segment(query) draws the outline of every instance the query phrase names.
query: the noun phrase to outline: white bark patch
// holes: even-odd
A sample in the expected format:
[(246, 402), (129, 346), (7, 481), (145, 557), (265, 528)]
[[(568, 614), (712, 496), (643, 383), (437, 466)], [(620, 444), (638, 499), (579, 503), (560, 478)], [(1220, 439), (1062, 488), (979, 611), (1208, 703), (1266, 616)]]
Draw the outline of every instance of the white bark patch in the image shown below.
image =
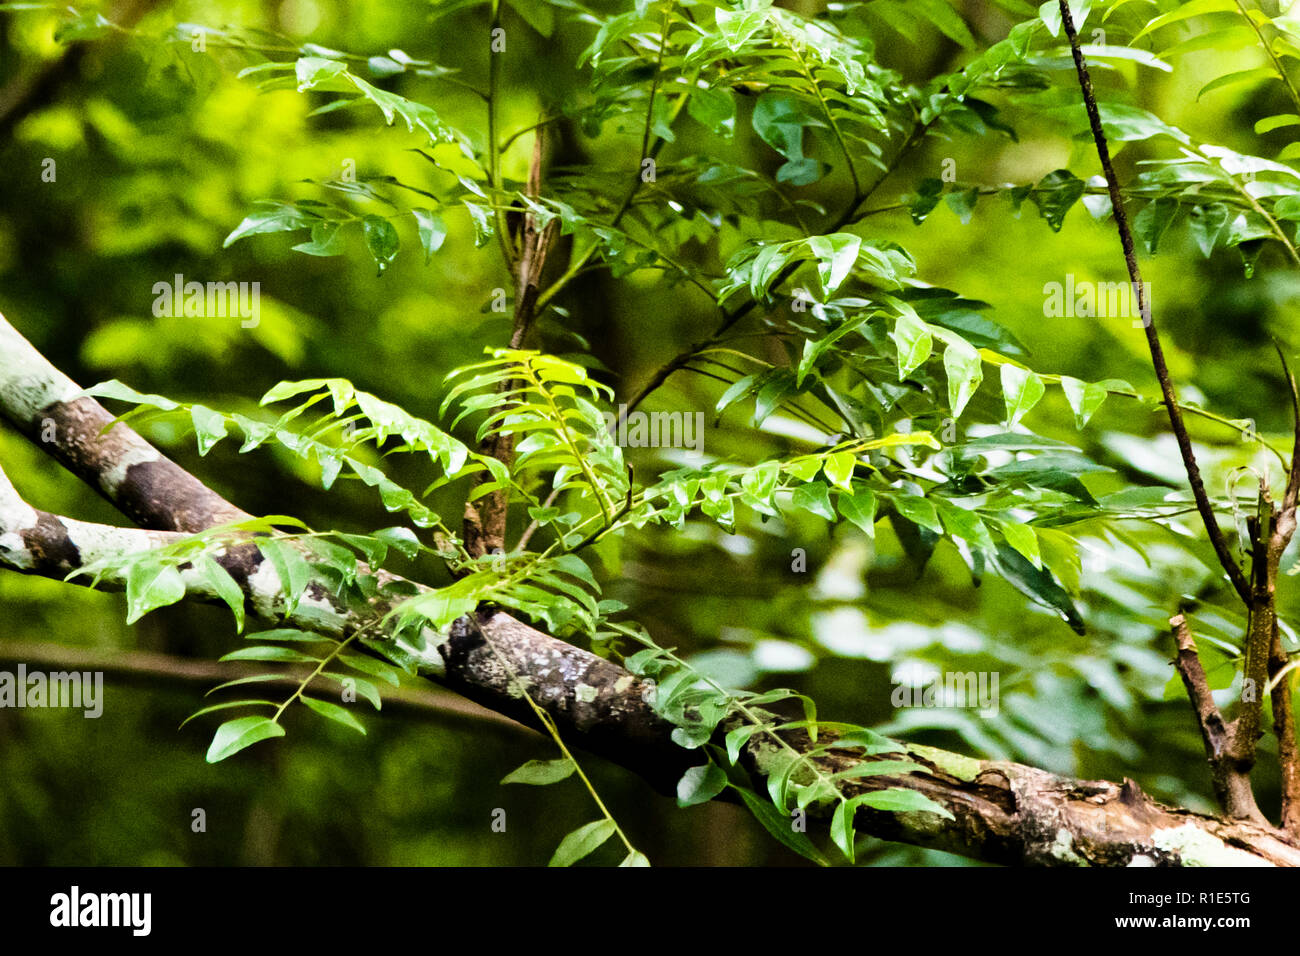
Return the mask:
[(593, 703), (597, 698), (599, 689), (594, 686), (582, 683), (576, 685), (574, 693), (577, 701), (583, 703)]
[(1231, 847), (1219, 839), (1192, 824), (1188, 823), (1176, 828), (1168, 828), (1155, 831), (1152, 842), (1158, 849), (1178, 854), (1184, 866), (1239, 866), (1268, 867), (1274, 865), (1254, 854)]
[(25, 546), (21, 536), (12, 532), (0, 533), (0, 562), (14, 568), (23, 569), (32, 569), (35, 564), (34, 558)]
[(1068, 829), (1062, 827), (1056, 832), (1054, 840), (1050, 848), (1051, 855), (1056, 859), (1072, 865), (1086, 866), (1087, 862), (1074, 851), (1072, 835)]
[(81, 391), (73, 382), (60, 373), (0, 315), (0, 356), (4, 357), (0, 365), (0, 401), (19, 420), (31, 420), (40, 411), (55, 402), (67, 402), (77, 397)]
[(37, 511), (17, 497), (5, 494), (0, 497), (0, 530), (7, 532), (16, 532), (34, 527), (37, 523), (38, 517)]

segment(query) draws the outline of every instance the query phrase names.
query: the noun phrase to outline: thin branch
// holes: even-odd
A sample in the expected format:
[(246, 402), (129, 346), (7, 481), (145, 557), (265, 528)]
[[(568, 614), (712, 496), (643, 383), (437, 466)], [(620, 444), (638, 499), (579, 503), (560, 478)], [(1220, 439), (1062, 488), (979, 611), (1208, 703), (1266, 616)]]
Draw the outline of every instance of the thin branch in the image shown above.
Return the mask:
[(1235, 819), (1247, 819), (1261, 825), (1269, 825), (1256, 805), (1247, 770), (1243, 772), (1237, 765), (1234, 752), (1235, 726), (1225, 723), (1214, 699), (1185, 616), (1180, 614), (1169, 620), (1177, 650), (1176, 666), (1196, 714), (1212, 776), (1212, 784), (1219, 803), (1226, 814)]
[(1219, 525), (1205, 488), (1151, 312), (1151, 306), (1137, 259), (1135, 244), (1117, 177), (1112, 162), (1087, 64), (1081, 49), (1068, 0), (1058, 0), (1064, 28), (1069, 41), (1098, 156), (1110, 195), (1114, 216), (1130, 279), (1138, 297), (1139, 308), (1154, 370), (1163, 394), (1170, 421), (1201, 518), (1217, 557), (1241, 599), (1249, 605), (1252, 599), (1250, 585), (1231, 553)]

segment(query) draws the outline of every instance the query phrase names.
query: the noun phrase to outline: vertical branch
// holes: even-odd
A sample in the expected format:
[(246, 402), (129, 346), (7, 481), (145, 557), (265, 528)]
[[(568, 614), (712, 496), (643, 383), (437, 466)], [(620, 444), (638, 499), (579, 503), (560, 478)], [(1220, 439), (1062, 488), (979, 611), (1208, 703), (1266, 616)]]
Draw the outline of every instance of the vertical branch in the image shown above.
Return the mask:
[[(515, 301), (509, 347), (516, 350), (523, 345), (536, 316), (540, 283), (548, 252), (557, 234), (556, 219), (541, 224), (532, 209), (526, 209), (523, 214), (515, 276)], [(478, 557), (504, 548), (509, 501), (509, 489), (501, 488), (476, 500), (467, 501), (463, 521), (466, 551), (472, 556)], [(534, 147), (527, 188), (527, 198), (535, 201), (540, 194), (545, 149), (544, 126), (539, 125), (535, 134)], [(514, 460), (514, 434), (498, 433), (485, 438), (481, 446), (482, 452), (498, 459), (509, 467)], [(508, 381), (501, 386), (502, 393), (516, 388), (516, 382)], [(487, 479), (480, 476), (475, 485)]]
[[(1281, 644), (1280, 630), (1275, 612), (1269, 650), (1270, 701), (1274, 720), (1273, 729), (1278, 742), (1281, 785), (1281, 826), (1293, 836), (1300, 835), (1300, 749), (1297, 745), (1293, 692), (1293, 676), (1288, 668), (1289, 660)], [(1300, 501), (1300, 392), (1282, 349), (1275, 343), (1290, 396), (1295, 431), (1286, 487), (1280, 507), (1277, 511), (1269, 546), (1270, 556), (1275, 556), (1273, 583), (1275, 587), (1277, 565), (1296, 531), (1297, 506)]]
[(1177, 653), (1175, 665), (1181, 677), (1196, 714), (1212, 776), (1212, 785), (1221, 807), (1228, 816), (1235, 819), (1247, 820), (1267, 826), (1267, 821), (1257, 807), (1249, 779), (1249, 768), (1242, 769), (1235, 751), (1238, 734), (1236, 723), (1226, 724), (1215, 702), (1185, 617), (1180, 614), (1170, 620)]
[(1249, 607), (1251, 601), (1251, 586), (1230, 552), (1206, 492), (1153, 319), (1148, 295), (1137, 259), (1135, 243), (1103, 129), (1089, 71), (1080, 46), (1068, 0), (1058, 0), (1064, 28), (1069, 41), (1096, 148), (1112, 204), (1114, 216), (1130, 279), (1136, 293), (1153, 366), (1199, 513), (1217, 557), (1238, 594)]
[(1300, 749), (1297, 744), (1293, 697), (1294, 683), (1288, 664), (1288, 656), (1282, 647), (1280, 630), (1275, 619), (1269, 654), (1270, 700), (1273, 716), (1273, 730), (1278, 743), (1281, 796), (1281, 828), (1293, 836), (1300, 836)]
[[(1257, 514), (1248, 519), (1247, 525), (1252, 546), (1252, 559), (1250, 581), (1249, 617), (1244, 649), (1242, 710), (1238, 720), (1235, 748), (1238, 758), (1248, 766), (1253, 764), (1262, 720), (1263, 696), (1268, 679), (1270, 650), (1276, 628), (1275, 583), (1280, 554), (1274, 548), (1277, 514), (1265, 480), (1261, 478), (1259, 484)], [(1246, 698), (1246, 690), (1254, 692)]]

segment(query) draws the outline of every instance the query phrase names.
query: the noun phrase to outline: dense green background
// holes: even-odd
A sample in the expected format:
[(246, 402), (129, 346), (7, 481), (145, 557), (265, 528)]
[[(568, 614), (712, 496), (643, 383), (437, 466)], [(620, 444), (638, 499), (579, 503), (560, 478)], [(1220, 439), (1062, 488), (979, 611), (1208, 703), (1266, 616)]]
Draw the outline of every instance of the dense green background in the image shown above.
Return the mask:
[[(253, 60), (239, 52), (112, 37), (88, 44), (49, 102), (26, 116), (0, 145), (0, 310), (59, 367), (83, 384), (118, 377), (136, 388), (238, 410), (279, 380), (334, 374), (436, 420), (444, 373), (506, 338), (505, 318), (485, 310), (494, 288), (508, 285), (494, 246), (475, 250), (466, 217), (451, 215), (449, 242), (427, 267), (405, 225), (407, 249), (381, 277), (357, 240), (344, 258), (314, 259), (292, 253), (284, 236), (255, 237), (223, 251), (222, 242), (257, 198), (320, 195), (300, 180), (334, 178), (350, 158), (361, 175), (428, 176), (414, 136), (355, 111), (307, 117), (316, 102), (290, 91), (261, 95), (233, 74)], [(1160, 798), (1208, 810), (1208, 777), (1186, 700), (1164, 696), (1172, 671), (1161, 621), (1210, 574), (1157, 532), (1141, 531), (1154, 567), (1132, 552), (1096, 544), (1112, 561), (1085, 564), (1080, 605), (1091, 627), (1082, 638), (996, 578), (976, 589), (952, 548), (943, 545), (918, 581), (884, 523), (874, 547), (855, 529), (808, 522), (745, 523), (734, 538), (707, 524), (629, 539), (605, 587), (657, 636), (737, 686), (793, 685), (815, 696), (825, 717), (904, 729), (911, 739), (1087, 776), (1131, 777)], [(464, 722), (369, 715), (365, 739), (298, 713), (287, 737), (214, 767), (203, 763), (210, 725), (175, 726), (197, 706), (198, 690), (112, 686), (101, 720), (55, 711), (0, 711), (0, 862), (10, 864), (511, 864), (544, 862), (561, 835), (592, 816), (575, 782), (539, 790), (496, 784), (523, 759), (553, 755), (544, 739)], [(900, 210), (870, 218), (863, 233), (899, 241), (914, 254), (922, 277), (987, 302), (1028, 349), (1034, 369), (1153, 386), (1140, 333), (1123, 321), (1043, 318), (1043, 283), (1076, 277), (1117, 282), (1124, 276), (1113, 229), (1077, 207), (1057, 234), (1032, 209), (989, 200), (966, 227), (943, 206), (919, 228)], [(1188, 396), (1232, 418), (1256, 417), (1265, 433), (1288, 429), (1269, 333), (1292, 342), (1298, 283), (1270, 250), (1251, 281), (1233, 252), (1204, 260), (1180, 227), (1146, 266), (1174, 371)], [(485, 83), (485, 9), (469, 6), (432, 20), (429, 2), (164, 3), (139, 26), (157, 38), (178, 22), (263, 27), (346, 51), (378, 53), (396, 46)], [(622, 397), (717, 321), (700, 293), (647, 270), (616, 281), (594, 273), (564, 298), (571, 317), (544, 323), (543, 345), (562, 353), (584, 334)], [(0, 574), (0, 638), (217, 657), (237, 644), (227, 615), (210, 608), (170, 607), (127, 629), (120, 597)], [(1259, 143), (1252, 120), (1284, 109), (1280, 85), (1248, 85), (1194, 99), (1207, 78), (1256, 65), (1258, 53), (1210, 51), (1183, 58), (1172, 76), (1128, 64), (1102, 81), (1201, 139), (1268, 155), (1287, 140), (1283, 129)], [(590, 759), (592, 776), (636, 845), (658, 864), (791, 862), (740, 809), (720, 805), (680, 811), (625, 773)], [(199, 460), (189, 439), (149, 434), (187, 467), (251, 513), (294, 513), (314, 525), (365, 531), (392, 523), (370, 496), (347, 485), (325, 496), (297, 462), (269, 451), (242, 458), (226, 445)], [(1091, 144), (1054, 121), (1011, 113), (1021, 138), (931, 139), (874, 197), (885, 207), (951, 157), (963, 182), (1030, 182), (1063, 165), (1085, 177), (1096, 171)], [(1095, 481), (1101, 491), (1179, 474), (1160, 415), (1113, 399), (1080, 436), (1058, 391), (1034, 412), (1037, 431), (1073, 442), (1119, 471)], [(525, 128), (584, 81), (574, 66), (593, 29), (564, 22), (546, 39), (506, 8), (503, 130)], [(889, 703), (890, 669), (910, 660), (1001, 673), (1002, 714), (991, 722), (958, 712), (894, 712)], [(179, 273), (190, 279), (260, 281), (263, 319), (255, 330), (217, 319), (154, 319), (152, 285)], [(10, 431), (0, 430), (0, 460), (29, 502), (60, 514), (119, 523), (114, 511)], [(59, 56), (55, 15), (0, 12), (0, 85), (16, 86)], [(910, 42), (870, 19), (881, 61), (921, 80), (968, 54), (929, 27)], [(399, 76), (390, 87), (427, 102), (483, 145), (482, 105), (450, 84)], [(785, 448), (780, 436), (755, 437), (737, 409), (705, 437), (709, 454), (756, 456)], [(711, 411), (721, 385), (679, 374), (646, 407)], [(573, 137), (571, 156), (615, 168), (637, 150), (636, 134)], [(1251, 458), (1226, 430), (1192, 424), (1212, 460), (1235, 465)], [(994, 6), (958, 3), (982, 40), (1002, 37), (1009, 22)], [(745, 127), (735, 148), (742, 161), (770, 168), (772, 154)], [(941, 855), (880, 846), (869, 861), (949, 861)], [(509, 173), (523, 177), (531, 141), (522, 136), (505, 158)], [(664, 151), (661, 163), (690, 151), (697, 126)], [(646, 475), (665, 460), (645, 449), (633, 458)], [(208, 833), (190, 832), (192, 808), (207, 810)], [(1120, 153), (1122, 172), (1145, 154), (1140, 142)], [(807, 549), (808, 573), (791, 571), (791, 549)], [(508, 810), (507, 834), (490, 832), (495, 807)], [(41, 182), (45, 158), (57, 161), (57, 182)], [(1261, 805), (1273, 805), (1272, 784), (1261, 779)], [(434, 567), (398, 569), (439, 579)]]

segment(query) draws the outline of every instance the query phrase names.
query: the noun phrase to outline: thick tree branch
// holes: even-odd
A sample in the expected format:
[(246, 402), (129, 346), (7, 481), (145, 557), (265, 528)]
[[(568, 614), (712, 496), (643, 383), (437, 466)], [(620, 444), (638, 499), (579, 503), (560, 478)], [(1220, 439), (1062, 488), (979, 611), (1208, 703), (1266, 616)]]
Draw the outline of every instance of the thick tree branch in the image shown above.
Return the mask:
[(131, 429), (120, 424), (104, 432), (115, 418), (93, 399), (82, 396), (82, 389), (45, 359), (1, 314), (0, 319), (0, 411), (16, 428), (142, 527), (195, 533), (216, 525), (251, 518), (163, 455)]

